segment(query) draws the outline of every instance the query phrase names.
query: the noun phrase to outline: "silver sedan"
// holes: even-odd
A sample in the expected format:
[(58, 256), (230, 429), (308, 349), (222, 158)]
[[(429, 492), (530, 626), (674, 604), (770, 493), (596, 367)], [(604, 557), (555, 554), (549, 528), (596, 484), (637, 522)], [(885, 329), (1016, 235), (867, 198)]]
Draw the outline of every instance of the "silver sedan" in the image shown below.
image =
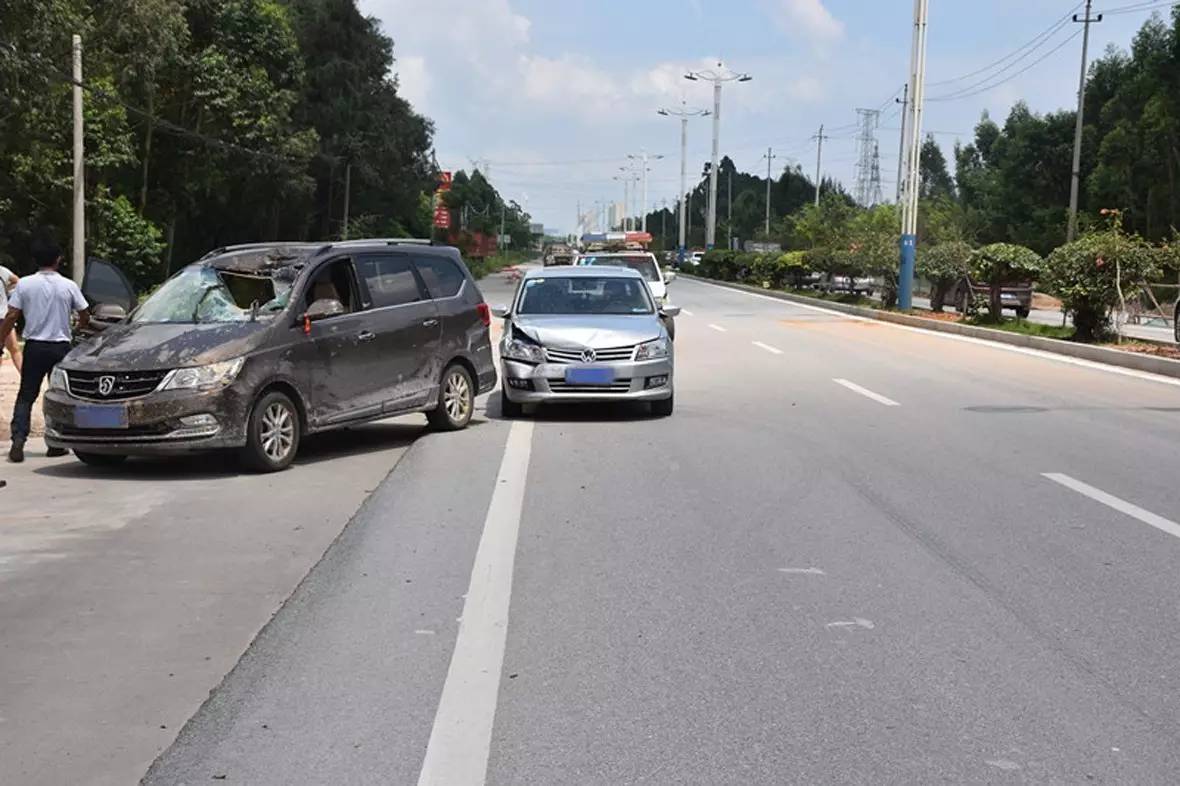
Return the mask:
[(632, 269), (599, 267), (565, 267), (529, 271), (523, 278), (511, 305), (495, 307), (492, 312), (505, 319), (503, 340), (500, 346), (502, 378), (501, 406), (505, 417), (520, 416), (524, 404), (624, 401), (649, 401), (654, 415), (667, 416), (673, 413), (673, 344), (664, 322), (679, 314), (678, 306), (657, 307), (642, 276)]

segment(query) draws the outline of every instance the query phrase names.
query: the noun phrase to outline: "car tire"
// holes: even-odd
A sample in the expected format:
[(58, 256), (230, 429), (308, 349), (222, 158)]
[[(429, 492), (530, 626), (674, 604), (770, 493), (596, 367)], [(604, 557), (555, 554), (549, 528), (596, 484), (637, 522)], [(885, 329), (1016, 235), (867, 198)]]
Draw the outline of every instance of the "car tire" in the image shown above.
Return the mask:
[(523, 414), (523, 405), (509, 399), (505, 390), (501, 387), (500, 404), (501, 416), (504, 418), (520, 418)]
[(471, 375), (465, 367), (457, 363), (449, 365), (444, 371), (440, 383), (438, 402), (435, 408), (427, 413), (430, 425), (435, 429), (441, 431), (454, 431), (464, 429), (471, 420), (475, 406), (475, 388)]
[(1023, 319), (1028, 319), (1030, 315), (1030, 309), (1023, 308), (1019, 308), (1015, 310), (1018, 318)]
[(665, 399), (652, 401), (650, 406), (652, 415), (656, 417), (667, 417), (672, 415), (674, 410), (674, 394)]
[(273, 391), (263, 396), (253, 407), (247, 423), (247, 442), (241, 453), (242, 462), (247, 468), (260, 472), (276, 472), (286, 469), (292, 463), (300, 445), (302, 426), (298, 410), (290, 398), (284, 393)]
[(118, 466), (125, 462), (128, 456), (123, 454), (110, 454), (94, 453), (83, 451), (74, 451), (76, 459), (89, 466), (101, 468), (108, 468)]

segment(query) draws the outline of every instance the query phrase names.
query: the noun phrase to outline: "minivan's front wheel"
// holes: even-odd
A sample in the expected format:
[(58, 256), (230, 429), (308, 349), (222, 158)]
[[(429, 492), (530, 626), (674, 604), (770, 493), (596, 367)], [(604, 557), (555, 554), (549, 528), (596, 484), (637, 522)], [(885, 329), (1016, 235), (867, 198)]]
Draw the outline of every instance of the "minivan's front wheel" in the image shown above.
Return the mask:
[(246, 466), (259, 472), (272, 472), (286, 469), (292, 462), (298, 450), (301, 434), (301, 425), (297, 409), (289, 397), (281, 392), (275, 391), (262, 397), (256, 404), (251, 413), (248, 424), (247, 443), (242, 452), (242, 459)]
[(437, 407), (426, 414), (431, 426), (438, 430), (447, 431), (459, 430), (465, 428), (471, 420), (475, 406), (475, 387), (471, 376), (465, 367), (457, 363), (449, 366), (443, 372)]

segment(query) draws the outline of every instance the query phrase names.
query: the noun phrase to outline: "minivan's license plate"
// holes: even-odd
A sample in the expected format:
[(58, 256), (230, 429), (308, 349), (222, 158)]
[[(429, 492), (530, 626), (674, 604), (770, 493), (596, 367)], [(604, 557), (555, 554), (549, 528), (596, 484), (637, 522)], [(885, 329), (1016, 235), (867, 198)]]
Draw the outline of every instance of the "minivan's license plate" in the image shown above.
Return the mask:
[(77, 405), (74, 411), (74, 425), (79, 428), (110, 429), (123, 429), (128, 428), (128, 417), (126, 405)]
[(608, 367), (580, 367), (566, 369), (565, 380), (567, 384), (590, 385), (610, 385), (614, 380), (614, 370)]

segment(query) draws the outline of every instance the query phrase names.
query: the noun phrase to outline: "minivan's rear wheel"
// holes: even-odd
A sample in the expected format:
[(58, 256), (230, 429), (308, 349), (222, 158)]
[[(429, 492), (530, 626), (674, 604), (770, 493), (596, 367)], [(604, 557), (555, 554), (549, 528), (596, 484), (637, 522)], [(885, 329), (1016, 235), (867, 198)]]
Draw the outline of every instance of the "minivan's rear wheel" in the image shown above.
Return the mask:
[(428, 419), (432, 427), (439, 430), (450, 431), (463, 429), (468, 425), (474, 412), (475, 387), (470, 373), (461, 365), (456, 363), (449, 366), (443, 371), (438, 403), (435, 409), (428, 412)]
[(75, 451), (76, 458), (83, 463), (89, 466), (105, 468), (121, 465), (128, 457), (122, 454), (108, 454), (94, 453), (82, 451)]
[(508, 397), (505, 390), (501, 387), (501, 416), (505, 418), (520, 418), (523, 414), (523, 405), (519, 403), (511, 401)]
[(248, 425), (247, 443), (242, 452), (242, 460), (249, 468), (263, 472), (272, 472), (286, 469), (292, 462), (297, 452), (301, 435), (301, 425), (297, 409), (289, 397), (281, 392), (275, 391), (264, 395), (256, 404), (251, 413)]

